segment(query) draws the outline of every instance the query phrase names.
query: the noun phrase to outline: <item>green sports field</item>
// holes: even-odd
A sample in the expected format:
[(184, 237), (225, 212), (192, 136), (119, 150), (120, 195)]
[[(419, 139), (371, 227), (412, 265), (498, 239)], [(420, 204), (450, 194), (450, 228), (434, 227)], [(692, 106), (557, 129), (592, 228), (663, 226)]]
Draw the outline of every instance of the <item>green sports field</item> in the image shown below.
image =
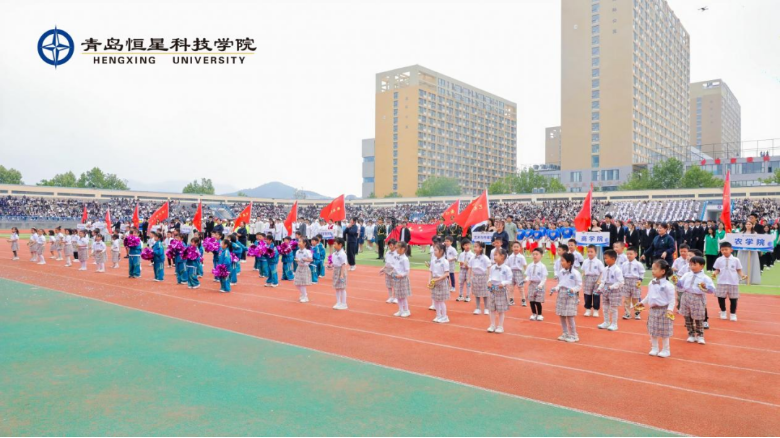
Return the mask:
[(419, 435), (424, 436), (565, 435), (652, 436), (663, 434), (657, 430), (428, 377), (309, 350), (7, 280), (0, 280), (0, 369), (0, 435), (283, 435)]

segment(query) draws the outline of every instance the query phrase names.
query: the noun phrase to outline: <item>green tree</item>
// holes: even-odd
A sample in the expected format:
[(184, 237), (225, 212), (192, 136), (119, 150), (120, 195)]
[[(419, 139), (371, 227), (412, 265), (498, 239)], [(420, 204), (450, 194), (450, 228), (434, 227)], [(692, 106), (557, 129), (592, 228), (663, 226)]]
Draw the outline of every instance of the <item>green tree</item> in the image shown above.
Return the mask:
[(766, 178), (760, 179), (761, 182), (767, 184), (780, 184), (780, 169), (776, 169), (775, 171), (770, 177)]
[(488, 188), (489, 194), (512, 194), (531, 193), (536, 189), (542, 189), (548, 193), (565, 192), (566, 188), (558, 179), (545, 176), (530, 168), (524, 169), (514, 174), (510, 174), (492, 183)]
[(461, 189), (457, 180), (453, 178), (443, 177), (430, 177), (423, 182), (421, 187), (416, 191), (416, 195), (420, 197), (443, 196), (452, 196), (461, 194)]
[(390, 193), (383, 198), (398, 198), (401, 196), (396, 192), (392, 192)]
[(201, 194), (214, 195), (215, 191), (211, 179), (202, 178), (200, 183), (196, 180), (186, 185), (183, 189), (182, 193), (189, 194)]
[(371, 192), (368, 196), (369, 199), (373, 199), (376, 198), (375, 192)]
[(670, 189), (679, 188), (682, 179), (684, 175), (684, 164), (680, 161), (674, 158), (670, 158), (653, 166), (651, 171), (644, 169), (632, 174), (628, 181), (619, 187), (620, 190), (633, 190)]
[(698, 166), (691, 166), (685, 173), (680, 181), (679, 188), (711, 188), (723, 186), (724, 181), (716, 177), (710, 172), (707, 171)]
[(128, 190), (127, 181), (119, 178), (114, 174), (105, 173), (99, 168), (96, 167), (81, 174), (77, 182), (77, 186), (81, 188), (110, 189), (108, 190)]
[(243, 197), (248, 197), (248, 195), (244, 192), (243, 191), (239, 191), (236, 196)]
[(15, 184), (19, 185), (23, 184), (22, 178), (22, 174), (17, 170), (13, 168), (6, 168), (0, 164), (0, 183), (5, 184)]
[(75, 175), (71, 170), (67, 172), (62, 174), (57, 174), (49, 180), (44, 179), (37, 183), (38, 186), (44, 186), (67, 187), (77, 187), (77, 179)]

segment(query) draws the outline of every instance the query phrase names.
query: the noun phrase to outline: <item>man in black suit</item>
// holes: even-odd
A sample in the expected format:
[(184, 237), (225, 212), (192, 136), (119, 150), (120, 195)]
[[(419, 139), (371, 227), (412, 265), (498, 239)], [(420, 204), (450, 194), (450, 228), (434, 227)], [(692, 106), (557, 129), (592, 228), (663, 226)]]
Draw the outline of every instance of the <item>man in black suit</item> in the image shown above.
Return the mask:
[(210, 215), (208, 218), (207, 222), (206, 222), (204, 231), (205, 233), (205, 237), (211, 237), (211, 234), (214, 229), (215, 224), (213, 216)]
[(377, 259), (384, 259), (385, 240), (387, 237), (387, 227), (384, 223), (383, 218), (378, 218), (375, 233), (377, 246), (378, 250), (378, 255)]
[[(238, 240), (242, 245), (247, 246), (247, 225), (245, 224), (241, 226), (236, 230)], [(247, 251), (242, 251), (241, 259), (242, 263), (246, 260), (246, 255)]]
[(216, 223), (213, 229), (213, 232), (215, 232), (220, 235), (222, 235), (224, 232), (224, 227), (221, 219), (217, 219), (216, 222)]
[(612, 221), (612, 216), (607, 213), (603, 222), (600, 227), (602, 232), (609, 232), (610, 240), (609, 247), (613, 248), (614, 243), (618, 240), (617, 237), (617, 229), (616, 225)]
[(307, 225), (304, 219), (303, 218), (299, 218), (299, 224), (296, 232), (300, 232), (302, 237), (307, 240)]
[(706, 231), (699, 220), (696, 220), (693, 228), (693, 232), (694, 248), (698, 249), (703, 251), (704, 247), (704, 243)]
[(625, 233), (624, 237), (627, 248), (632, 248), (639, 249), (640, 241), (640, 231), (636, 229), (634, 222), (628, 222), (628, 229)]
[(350, 271), (354, 271), (356, 263), (355, 259), (358, 249), (358, 243), (359, 229), (356, 223), (358, 218), (352, 218), (344, 233), (346, 240), (346, 251)]
[[(407, 242), (407, 246), (411, 240), (411, 231), (408, 225), (408, 221), (404, 221), (403, 227), (401, 228), (399, 236), (399, 241)], [(407, 251), (407, 255), (411, 258), (411, 246), (408, 246)]]
[(693, 225), (693, 221), (687, 221), (689, 222), (684, 222), (682, 230), (679, 231), (681, 240), (681, 244), (685, 244), (692, 248), (695, 248), (694, 243), (694, 238), (693, 231), (691, 227)]
[(649, 254), (649, 256), (644, 259), (645, 264), (647, 268), (651, 268), (653, 260), (649, 252), (653, 241), (657, 233), (654, 226), (653, 222), (649, 221), (644, 223), (644, 229), (639, 233), (641, 250), (642, 250), (641, 255)]

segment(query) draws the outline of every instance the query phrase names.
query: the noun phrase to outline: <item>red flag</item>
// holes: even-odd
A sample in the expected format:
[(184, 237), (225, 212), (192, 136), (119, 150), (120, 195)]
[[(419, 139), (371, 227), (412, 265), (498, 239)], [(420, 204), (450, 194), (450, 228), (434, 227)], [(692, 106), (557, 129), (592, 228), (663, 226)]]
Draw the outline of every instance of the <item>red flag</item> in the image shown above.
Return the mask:
[(715, 164), (718, 165), (722, 164), (721, 163), (721, 159), (720, 158), (716, 158), (715, 160)]
[[(433, 237), (436, 235), (436, 230), (440, 222), (438, 222), (431, 224), (409, 224), (409, 228), (411, 233), (411, 239), (409, 243), (411, 245), (430, 245)], [(399, 225), (389, 234), (386, 240), (392, 239), (399, 240), (400, 232), (403, 227)]]
[(246, 223), (249, 223), (251, 217), (252, 205), (251, 201), (250, 204), (235, 218), (234, 223), (234, 230)]
[(169, 203), (165, 202), (162, 206), (153, 213), (149, 218), (149, 225), (152, 226), (156, 225), (165, 220), (169, 218)]
[(193, 218), (193, 225), (198, 231), (202, 231), (202, 203), (200, 199), (198, 205), (198, 206), (195, 214)]
[(111, 234), (112, 227), (112, 223), (110, 217), (110, 209), (107, 209), (105, 217), (106, 229), (107, 233), (110, 234)]
[(457, 215), (459, 214), (460, 202), (461, 201), (457, 200), (449, 207), (444, 211), (443, 216), (443, 220), (444, 224), (448, 226), (454, 222)]
[(292, 235), (292, 227), (293, 223), (297, 221), (297, 211), (298, 207), (296, 200), (284, 222), (285, 227), (287, 231), (288, 235)]
[(747, 161), (748, 163), (752, 163), (754, 161), (753, 158), (754, 157), (747, 157)]
[(475, 199), (454, 219), (463, 229), (463, 236), (466, 236), (470, 226), (475, 225), (488, 220), (490, 216), (489, 211), (489, 204), (486, 189), (480, 196)]
[(722, 207), (721, 220), (724, 224), (725, 232), (730, 232), (732, 228), (731, 220), (730, 218), (731, 214), (730, 187), (730, 171), (728, 171), (724, 182)]
[(321, 210), (320, 217), (327, 220), (340, 221), (344, 220), (346, 217), (345, 204), (344, 199), (344, 195), (341, 195), (326, 206)]
[(81, 223), (84, 224), (87, 222), (88, 218), (88, 214), (86, 204), (86, 202), (83, 206), (83, 211), (82, 216)]
[(706, 165), (706, 160), (701, 160), (701, 163), (699, 164), (703, 165), (701, 166)]
[(736, 164), (737, 160), (736, 158), (731, 158), (730, 160), (730, 164)]
[(590, 226), (591, 220), (591, 201), (593, 188), (591, 184), (591, 187), (584, 201), (581, 209), (574, 221), (576, 231), (587, 231)]
[(138, 202), (135, 207), (135, 208), (132, 219), (133, 227), (137, 229), (140, 227), (139, 212), (139, 207)]
[(768, 154), (763, 156), (763, 161), (768, 161), (770, 160), (770, 156)]

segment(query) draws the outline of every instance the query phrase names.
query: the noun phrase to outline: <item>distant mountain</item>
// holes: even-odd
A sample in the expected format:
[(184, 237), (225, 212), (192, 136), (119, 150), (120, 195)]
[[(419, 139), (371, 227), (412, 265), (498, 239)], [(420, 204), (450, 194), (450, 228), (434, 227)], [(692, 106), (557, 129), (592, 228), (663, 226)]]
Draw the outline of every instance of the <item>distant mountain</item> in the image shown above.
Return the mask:
[[(252, 189), (244, 189), (239, 190), (250, 197), (280, 199), (295, 199), (295, 188), (279, 182), (270, 182)], [(310, 191), (304, 191), (307, 199), (330, 199), (332, 198)], [(226, 196), (236, 196), (239, 191), (229, 193), (225, 193)]]

